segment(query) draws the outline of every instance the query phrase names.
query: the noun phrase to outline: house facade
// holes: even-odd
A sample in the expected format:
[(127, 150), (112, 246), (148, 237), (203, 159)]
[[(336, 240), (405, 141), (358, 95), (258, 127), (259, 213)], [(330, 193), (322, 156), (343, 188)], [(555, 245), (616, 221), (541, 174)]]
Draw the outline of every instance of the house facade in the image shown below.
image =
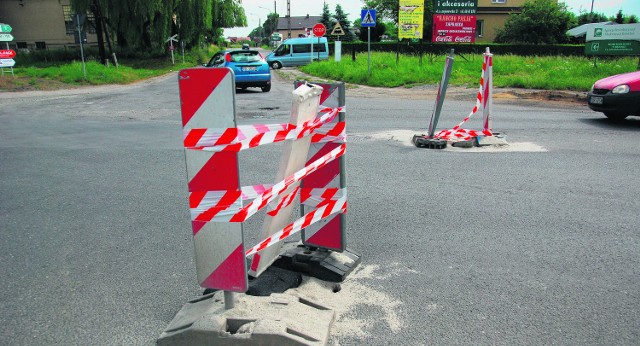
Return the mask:
[(512, 14), (517, 14), (522, 12), (522, 6), (528, 0), (478, 0), (476, 28), (476, 42), (493, 42), (496, 37), (497, 30), (503, 27), (506, 22), (509, 15)]
[[(8, 43), (11, 49), (26, 50), (70, 48), (79, 46), (78, 31), (73, 19), (74, 15), (69, 0), (0, 0), (0, 22), (11, 26), (14, 40)], [(85, 25), (81, 30), (84, 43), (95, 45), (97, 40), (93, 26)], [(94, 21), (90, 14), (86, 19), (90, 21)]]
[(304, 16), (279, 17), (278, 22), (275, 32), (282, 34), (283, 38), (296, 38), (302, 36), (307, 36), (308, 31), (312, 29), (314, 25), (320, 22), (322, 18), (321, 16), (309, 16), (308, 14)]

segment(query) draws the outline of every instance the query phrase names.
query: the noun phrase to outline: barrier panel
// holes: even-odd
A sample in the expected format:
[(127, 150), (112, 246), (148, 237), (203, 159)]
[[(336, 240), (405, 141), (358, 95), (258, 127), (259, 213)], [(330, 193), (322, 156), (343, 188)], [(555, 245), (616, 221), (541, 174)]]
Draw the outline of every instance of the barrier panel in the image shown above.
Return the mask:
[[(345, 152), (345, 122), (336, 119), (343, 108), (319, 107), (321, 100), (332, 93), (317, 85), (300, 84), (293, 93), (292, 110), (289, 124), (278, 124), (237, 126), (235, 115), (235, 85), (233, 72), (226, 68), (193, 68), (180, 71), (179, 82), (189, 194), (189, 205), (191, 214), (198, 281), (202, 287), (233, 292), (245, 292), (248, 287), (248, 274), (257, 276), (269, 266), (277, 256), (282, 240), (327, 218), (330, 225), (336, 214), (344, 215), (347, 207), (346, 190), (342, 184), (319, 191), (311, 181), (318, 180), (325, 181), (323, 170), (336, 165)], [(276, 142), (285, 142), (275, 185), (240, 186), (237, 152)], [(270, 206), (261, 230), (261, 243), (245, 249), (243, 222), (266, 206)], [(314, 208), (292, 223), (288, 223), (296, 196), (306, 205)], [(324, 149), (313, 153), (311, 159), (307, 160), (310, 143), (334, 143)], [(251, 270), (248, 271), (245, 258), (253, 255)], [(344, 241), (342, 237), (340, 242), (332, 242), (343, 247)], [(313, 235), (306, 240), (313, 242)]]
[[(345, 156), (341, 156), (337, 162), (333, 162), (310, 176), (302, 180), (301, 201), (301, 213), (304, 214), (305, 208), (316, 208), (324, 203), (346, 196), (346, 169)], [(346, 91), (344, 83), (319, 83), (323, 90), (320, 102), (323, 107), (340, 109), (339, 116), (326, 126), (334, 131), (322, 141), (315, 142), (311, 144), (308, 164), (323, 154), (332, 150), (346, 142), (345, 129), (345, 95)], [(302, 231), (302, 240), (304, 245), (343, 252), (346, 248), (346, 213), (342, 212), (325, 219), (307, 228)], [(305, 82), (296, 80), (294, 87), (298, 87)]]
[[(439, 131), (432, 137), (449, 141), (464, 141), (472, 139), (482, 135), (487, 136), (494, 136), (490, 124), (490, 117), (492, 104), (493, 80), (492, 76), (493, 60), (493, 56), (487, 47), (484, 55), (481, 79), (478, 94), (477, 92), (476, 104), (470, 114), (458, 124), (451, 129)], [(483, 117), (483, 129), (480, 131), (463, 129), (462, 127), (478, 110), (482, 109)]]

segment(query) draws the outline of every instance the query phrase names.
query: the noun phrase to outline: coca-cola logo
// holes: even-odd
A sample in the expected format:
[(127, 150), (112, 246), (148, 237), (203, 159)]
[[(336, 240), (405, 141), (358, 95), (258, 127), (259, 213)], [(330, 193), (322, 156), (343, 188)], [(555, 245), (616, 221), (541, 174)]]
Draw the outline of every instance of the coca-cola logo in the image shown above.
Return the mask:
[(472, 42), (472, 37), (470, 36), (460, 36), (455, 38), (455, 42), (463, 42), (468, 43)]
[(453, 42), (453, 37), (451, 36), (437, 36), (436, 38), (436, 42)]

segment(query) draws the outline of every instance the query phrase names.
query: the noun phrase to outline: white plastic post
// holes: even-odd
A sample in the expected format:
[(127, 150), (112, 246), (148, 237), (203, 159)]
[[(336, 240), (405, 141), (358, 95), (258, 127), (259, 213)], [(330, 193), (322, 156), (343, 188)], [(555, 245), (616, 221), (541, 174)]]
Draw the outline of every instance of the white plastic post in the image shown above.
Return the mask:
[[(323, 90), (321, 87), (313, 85), (302, 85), (293, 92), (292, 108), (289, 123), (293, 125), (300, 126), (306, 122), (316, 117), (319, 108), (320, 96)], [(281, 158), (278, 172), (275, 181), (278, 182), (291, 175), (305, 166), (310, 144), (311, 138), (312, 137), (308, 136), (297, 140), (286, 140)], [(261, 251), (254, 255), (250, 268), (249, 274), (255, 277), (259, 276), (266, 269), (276, 260), (282, 247), (282, 243), (278, 243)], [(293, 203), (281, 210), (274, 216), (267, 215), (263, 224), (260, 235), (261, 239), (265, 239), (284, 227), (288, 224), (293, 208)], [(300, 185), (297, 183), (291, 185), (281, 196), (287, 195)], [(277, 199), (280, 201), (281, 197)]]
[(492, 109), (493, 82), (492, 73), (493, 57), (490, 51), (488, 46), (486, 49), (484, 60), (486, 64), (486, 68), (484, 78), (483, 93), (484, 91), (483, 100), (483, 131), (485, 132), (491, 129), (490, 123), (491, 107)]

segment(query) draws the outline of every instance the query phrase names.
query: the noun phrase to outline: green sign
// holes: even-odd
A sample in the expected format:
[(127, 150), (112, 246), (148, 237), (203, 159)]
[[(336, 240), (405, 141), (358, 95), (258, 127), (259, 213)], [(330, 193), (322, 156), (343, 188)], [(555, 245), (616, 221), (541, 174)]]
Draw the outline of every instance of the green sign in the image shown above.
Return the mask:
[(0, 23), (0, 32), (5, 33), (10, 33), (12, 31), (12, 27), (10, 25), (6, 24), (4, 24)]
[(3, 33), (1, 34), (0, 35), (0, 42), (5, 42), (12, 41), (14, 37), (10, 34)]
[(434, 0), (434, 14), (454, 14), (473, 15), (477, 14), (478, 0)]
[(596, 41), (587, 42), (585, 46), (585, 55), (640, 55), (640, 41), (630, 41), (608, 40), (602, 40)]
[(604, 40), (636, 40), (640, 41), (640, 23), (635, 23), (633, 24), (589, 24), (587, 29), (586, 42)]

